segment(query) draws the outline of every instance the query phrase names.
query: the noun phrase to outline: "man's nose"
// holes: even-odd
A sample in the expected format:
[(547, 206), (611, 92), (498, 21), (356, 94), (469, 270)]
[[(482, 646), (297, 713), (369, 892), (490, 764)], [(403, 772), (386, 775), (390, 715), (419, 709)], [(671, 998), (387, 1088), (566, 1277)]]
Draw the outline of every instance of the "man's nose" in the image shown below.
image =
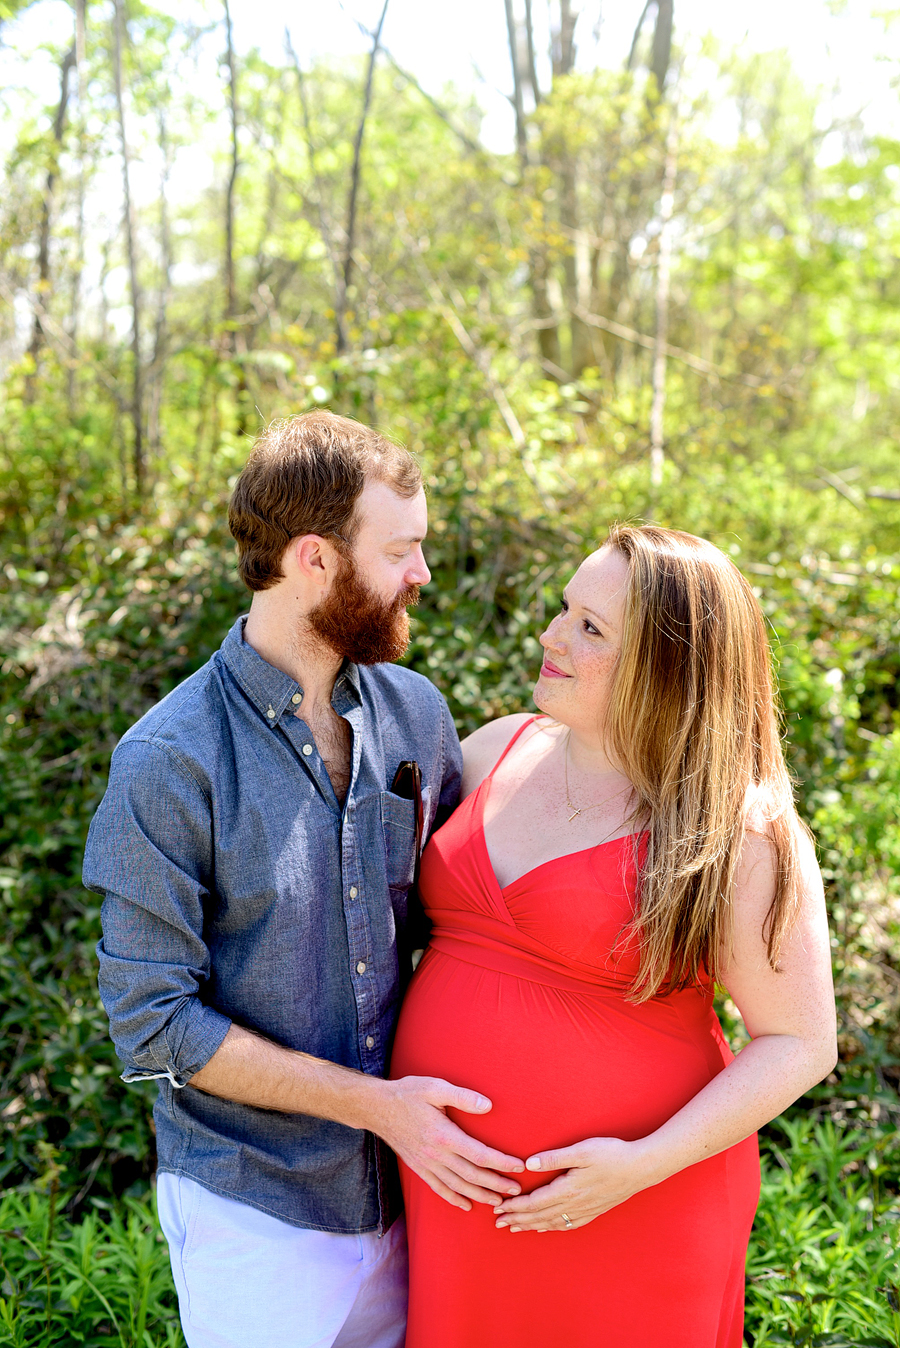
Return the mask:
[(406, 574), (405, 579), (407, 584), (424, 585), (430, 582), (431, 578), (431, 573), (424, 558), (424, 554), (420, 548), (417, 551), (418, 554), (414, 561), (412, 566)]

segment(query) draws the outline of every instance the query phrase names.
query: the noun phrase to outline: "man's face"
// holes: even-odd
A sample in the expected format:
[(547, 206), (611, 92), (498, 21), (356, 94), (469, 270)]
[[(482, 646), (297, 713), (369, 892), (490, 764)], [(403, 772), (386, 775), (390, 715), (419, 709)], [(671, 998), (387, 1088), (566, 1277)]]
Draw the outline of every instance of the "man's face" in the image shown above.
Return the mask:
[(329, 591), (307, 618), (311, 627), (337, 653), (352, 662), (365, 665), (400, 659), (409, 644), (409, 622), (407, 607), (418, 602), (419, 587), (431, 579), (421, 548), (427, 529), (427, 508), (424, 491), (409, 499), (398, 496), (385, 483), (367, 483), (357, 503), (358, 526), (352, 557), (342, 559), (335, 580)]

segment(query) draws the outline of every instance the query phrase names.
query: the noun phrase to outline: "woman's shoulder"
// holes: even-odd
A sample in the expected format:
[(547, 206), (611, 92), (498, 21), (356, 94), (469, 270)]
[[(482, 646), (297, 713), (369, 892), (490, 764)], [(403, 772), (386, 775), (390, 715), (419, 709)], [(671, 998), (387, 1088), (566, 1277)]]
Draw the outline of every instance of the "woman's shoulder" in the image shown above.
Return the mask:
[(530, 713), (516, 713), (498, 718), (478, 728), (462, 741), (463, 765), (462, 793), (463, 797), (475, 790), (494, 767), (514, 736), (531, 721), (543, 722), (547, 719)]
[[(775, 890), (779, 868), (787, 861), (786, 848), (792, 859), (790, 864), (800, 873), (801, 885), (815, 882), (818, 872), (814, 841), (809, 830), (800, 819), (792, 803), (779, 802), (764, 784), (753, 783), (748, 789), (745, 801), (743, 840), (735, 880), (736, 895), (745, 900), (750, 894), (767, 909)], [(780, 822), (776, 831), (775, 819)]]

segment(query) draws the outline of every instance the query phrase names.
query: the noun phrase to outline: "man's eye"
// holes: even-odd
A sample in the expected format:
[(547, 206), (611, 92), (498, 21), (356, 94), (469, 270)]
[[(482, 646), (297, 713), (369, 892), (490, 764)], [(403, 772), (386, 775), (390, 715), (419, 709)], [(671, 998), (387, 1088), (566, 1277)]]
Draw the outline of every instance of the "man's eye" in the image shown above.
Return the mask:
[(568, 612), (569, 606), (567, 601), (563, 598), (560, 603), (560, 607), (562, 612)]

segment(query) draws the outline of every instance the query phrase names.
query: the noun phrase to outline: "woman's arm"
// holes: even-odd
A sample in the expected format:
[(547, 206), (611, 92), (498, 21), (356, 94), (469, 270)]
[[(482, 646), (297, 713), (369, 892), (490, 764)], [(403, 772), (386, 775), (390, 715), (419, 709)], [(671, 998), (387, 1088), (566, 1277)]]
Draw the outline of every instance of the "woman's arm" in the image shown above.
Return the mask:
[(741, 1141), (777, 1115), (834, 1068), (836, 1060), (836, 1028), (829, 941), (822, 884), (812, 844), (805, 836), (802, 841), (801, 909), (798, 922), (786, 937), (777, 973), (769, 966), (762, 931), (774, 891), (773, 845), (763, 836), (748, 833), (736, 883), (733, 950), (722, 977), (753, 1039), (721, 1073), (655, 1132), (632, 1143), (613, 1138), (594, 1138), (573, 1146), (538, 1154), (525, 1162), (528, 1170), (565, 1170), (563, 1174), (530, 1194), (502, 1202), (496, 1209), (497, 1225), (516, 1230), (566, 1230), (562, 1215), (565, 1211), (573, 1226), (582, 1225), (635, 1193)]

